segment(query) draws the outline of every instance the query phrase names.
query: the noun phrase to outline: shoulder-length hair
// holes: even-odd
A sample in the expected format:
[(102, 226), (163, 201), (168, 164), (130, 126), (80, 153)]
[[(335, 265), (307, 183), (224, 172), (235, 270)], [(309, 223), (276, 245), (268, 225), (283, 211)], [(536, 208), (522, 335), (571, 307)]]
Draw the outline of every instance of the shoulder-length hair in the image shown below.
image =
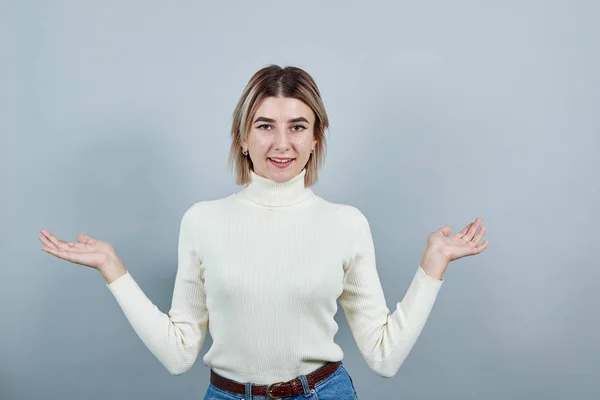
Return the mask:
[(314, 152), (310, 155), (306, 166), (305, 187), (310, 187), (318, 181), (318, 171), (323, 166), (326, 149), (325, 131), (329, 126), (329, 120), (318, 88), (315, 82), (309, 74), (300, 68), (292, 66), (283, 67), (272, 64), (257, 71), (248, 82), (236, 106), (232, 116), (231, 137), (231, 146), (228, 161), (228, 168), (235, 171), (236, 184), (245, 185), (251, 181), (250, 171), (252, 167), (251, 158), (243, 155), (241, 142), (246, 139), (251, 127), (252, 118), (266, 97), (277, 97), (294, 98), (303, 102), (312, 109), (315, 115), (314, 138), (317, 142)]

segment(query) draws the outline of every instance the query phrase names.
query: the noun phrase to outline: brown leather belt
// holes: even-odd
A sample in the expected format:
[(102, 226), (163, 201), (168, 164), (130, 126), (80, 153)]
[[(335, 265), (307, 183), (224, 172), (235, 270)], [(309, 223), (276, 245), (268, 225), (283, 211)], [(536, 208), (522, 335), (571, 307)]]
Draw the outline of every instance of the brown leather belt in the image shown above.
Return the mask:
[[(272, 399), (295, 396), (304, 393), (301, 380), (296, 378), (289, 381), (273, 383), (266, 385), (252, 385), (252, 396), (267, 396)], [(214, 386), (221, 389), (239, 394), (245, 394), (245, 384), (221, 376), (211, 369), (210, 383)], [(316, 383), (327, 377), (337, 370), (341, 362), (329, 362), (318, 369), (306, 375), (309, 387), (309, 389), (313, 389)]]

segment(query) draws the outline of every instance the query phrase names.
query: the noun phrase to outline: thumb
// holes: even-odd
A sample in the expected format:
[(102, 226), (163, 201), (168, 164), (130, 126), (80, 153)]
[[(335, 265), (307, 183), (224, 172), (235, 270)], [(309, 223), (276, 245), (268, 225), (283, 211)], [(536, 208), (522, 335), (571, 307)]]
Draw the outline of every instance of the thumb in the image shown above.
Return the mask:
[(451, 230), (452, 229), (448, 226), (444, 226), (438, 231), (441, 232), (444, 236), (448, 236), (450, 234)]
[(94, 244), (95, 242), (95, 240), (89, 236), (88, 236), (84, 234), (80, 234), (78, 237), (78, 241), (82, 243), (90, 244)]

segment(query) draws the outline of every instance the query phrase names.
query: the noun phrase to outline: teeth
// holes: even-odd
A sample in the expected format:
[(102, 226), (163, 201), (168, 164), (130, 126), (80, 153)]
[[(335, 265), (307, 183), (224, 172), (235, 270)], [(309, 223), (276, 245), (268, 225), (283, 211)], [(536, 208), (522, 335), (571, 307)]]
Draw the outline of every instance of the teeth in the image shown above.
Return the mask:
[(279, 163), (285, 163), (290, 161), (292, 159), (283, 160), (279, 160), (271, 158), (272, 161)]

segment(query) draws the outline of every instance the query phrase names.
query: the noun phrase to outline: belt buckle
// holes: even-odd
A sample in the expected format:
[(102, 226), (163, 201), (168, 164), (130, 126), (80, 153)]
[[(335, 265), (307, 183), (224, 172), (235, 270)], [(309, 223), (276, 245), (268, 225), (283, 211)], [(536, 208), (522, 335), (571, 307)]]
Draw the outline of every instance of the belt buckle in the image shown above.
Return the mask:
[(281, 397), (277, 397), (273, 396), (270, 392), (270, 389), (274, 386), (276, 386), (287, 383), (285, 382), (279, 382), (275, 383), (272, 383), (268, 385), (266, 389), (266, 393), (270, 400), (271, 399), (279, 399), (284, 397), (286, 396)]

